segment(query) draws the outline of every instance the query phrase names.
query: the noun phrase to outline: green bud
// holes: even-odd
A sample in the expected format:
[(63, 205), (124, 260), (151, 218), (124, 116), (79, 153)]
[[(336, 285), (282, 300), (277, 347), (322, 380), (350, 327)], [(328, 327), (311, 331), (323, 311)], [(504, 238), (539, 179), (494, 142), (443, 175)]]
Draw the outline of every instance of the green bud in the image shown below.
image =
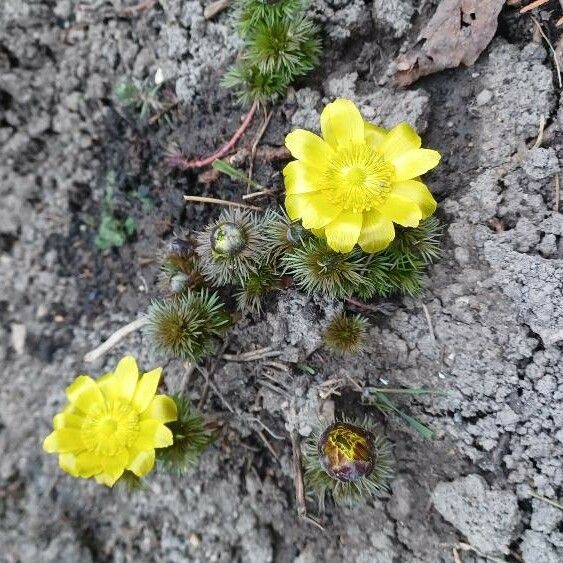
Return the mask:
[(240, 253), (245, 247), (247, 243), (247, 239), (246, 234), (243, 228), (235, 223), (231, 222), (228, 222), (217, 225), (211, 232), (211, 248), (216, 254), (226, 256), (234, 256)]

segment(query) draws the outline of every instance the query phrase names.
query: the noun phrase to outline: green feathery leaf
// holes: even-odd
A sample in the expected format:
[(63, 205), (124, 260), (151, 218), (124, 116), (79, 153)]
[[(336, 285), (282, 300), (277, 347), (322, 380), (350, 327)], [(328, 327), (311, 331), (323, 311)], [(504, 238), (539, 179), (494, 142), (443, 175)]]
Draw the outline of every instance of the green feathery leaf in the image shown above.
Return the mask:
[(160, 448), (156, 450), (156, 457), (166, 471), (173, 474), (182, 475), (195, 466), (204, 450), (217, 439), (217, 434), (207, 426), (202, 416), (194, 410), (189, 400), (176, 395), (172, 397), (177, 407), (177, 420), (166, 424), (173, 433), (173, 444), (166, 448)]
[(216, 339), (222, 337), (231, 323), (231, 319), (217, 295), (206, 290), (199, 292), (188, 290), (177, 299), (163, 300), (154, 300), (150, 305), (147, 316), (148, 320), (146, 331), (157, 350), (171, 357), (177, 357), (181, 359), (196, 362), (216, 348)]
[(332, 250), (324, 239), (315, 238), (304, 241), (303, 245), (293, 249), (283, 255), (281, 260), (286, 272), (292, 276), (296, 284), (309, 295), (317, 293), (333, 298), (342, 298), (352, 296), (358, 287), (368, 287), (372, 284), (366, 273), (370, 257), (357, 248), (348, 253), (340, 253)]
[(293, 221), (289, 218), (284, 210), (277, 211), (269, 207), (263, 216), (261, 228), (264, 238), (264, 242), (266, 249), (266, 253), (272, 263), (274, 263), (284, 254), (295, 248), (299, 247), (306, 240), (310, 238), (310, 234), (302, 225), (300, 221)]
[(289, 85), (289, 80), (284, 76), (278, 73), (265, 73), (261, 72), (257, 65), (243, 59), (230, 69), (226, 73), (222, 81), (223, 86), (234, 90), (239, 100), (242, 104), (247, 105), (256, 102), (262, 104), (275, 102), (284, 96)]
[(264, 264), (258, 271), (250, 274), (241, 285), (241, 289), (235, 293), (238, 309), (242, 312), (249, 311), (254, 314), (259, 314), (262, 309), (262, 301), (263, 297), (274, 289), (277, 281), (277, 277), (272, 269), (268, 264)]
[(321, 50), (317, 27), (308, 16), (303, 14), (293, 18), (286, 18), (270, 23), (262, 21), (257, 23), (248, 42), (248, 50), (246, 56), (251, 63), (257, 67), (262, 74), (278, 74), (286, 78), (288, 82), (304, 75), (315, 67)]
[(364, 351), (366, 348), (369, 323), (368, 319), (358, 314), (353, 315), (343, 312), (334, 316), (330, 321), (324, 332), (323, 338), (326, 345), (331, 349), (339, 352), (348, 353), (358, 353)]
[(395, 265), (405, 261), (417, 265), (421, 262), (425, 265), (431, 264), (440, 258), (441, 254), (441, 225), (438, 219), (432, 216), (420, 222), (419, 226), (414, 228), (397, 227), (395, 238), (386, 251), (387, 255), (392, 258)]
[(247, 34), (260, 22), (265, 22), (270, 25), (279, 20), (290, 18), (303, 9), (303, 0), (239, 0), (236, 2), (237, 18), (237, 25), (243, 37)]

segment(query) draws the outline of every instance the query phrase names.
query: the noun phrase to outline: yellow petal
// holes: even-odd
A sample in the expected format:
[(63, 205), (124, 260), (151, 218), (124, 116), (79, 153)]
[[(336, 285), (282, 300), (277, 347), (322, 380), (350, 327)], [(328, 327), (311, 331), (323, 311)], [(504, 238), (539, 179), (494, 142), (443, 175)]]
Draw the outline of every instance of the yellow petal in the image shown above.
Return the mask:
[(129, 465), (126, 468), (134, 473), (139, 477), (142, 477), (148, 474), (153, 469), (155, 461), (155, 449), (143, 451), (135, 450), (131, 452)]
[(133, 405), (137, 410), (140, 413), (146, 410), (153, 399), (159, 382), (162, 371), (162, 367), (160, 367), (144, 374), (140, 379), (137, 385), (132, 401)]
[(86, 375), (80, 375), (66, 388), (66, 395), (70, 403), (71, 403), (83, 413), (88, 413), (92, 406), (104, 401), (104, 398), (95, 381), (90, 377)]
[(148, 407), (141, 415), (141, 419), (154, 419), (163, 423), (174, 421), (177, 419), (177, 409), (176, 404), (171, 397), (164, 395), (157, 395), (152, 400)]
[(338, 252), (350, 252), (358, 241), (363, 221), (362, 214), (347, 210), (341, 213), (335, 220), (325, 227), (325, 235), (329, 246), (334, 250)]
[(408, 151), (421, 148), (422, 140), (413, 127), (407, 123), (400, 123), (391, 129), (388, 133), (378, 149), (385, 157), (387, 161), (392, 161)]
[(385, 217), (375, 209), (364, 213), (362, 227), (358, 243), (365, 252), (372, 253), (378, 252), (386, 248), (391, 243), (395, 236), (395, 231), (393, 222)]
[(417, 204), (410, 200), (401, 196), (391, 193), (383, 205), (379, 206), (377, 210), (386, 218), (405, 227), (417, 227), (422, 217), (422, 212), (420, 208)]
[(100, 455), (92, 452), (82, 452), (77, 457), (76, 469), (79, 476), (83, 478), (89, 478), (103, 471), (102, 464)]
[(330, 159), (334, 156), (334, 152), (328, 143), (327, 143), (320, 137), (308, 131), (301, 129), (296, 129), (288, 134), (285, 139), (285, 144), (293, 157), (302, 161), (311, 167), (322, 170), (326, 168)]
[(80, 475), (78, 474), (76, 465), (77, 461), (77, 457), (72, 453), (64, 453), (59, 455), (59, 467), (65, 472), (70, 475), (74, 477), (79, 477)]
[(314, 182), (319, 178), (319, 171), (306, 165), (300, 161), (293, 161), (286, 165), (283, 171), (286, 194), (289, 195), (304, 193), (313, 192), (319, 189), (318, 185)]
[(437, 166), (440, 160), (441, 156), (437, 151), (419, 148), (419, 149), (410, 150), (389, 161), (395, 166), (395, 181), (397, 182), (414, 178)]
[(140, 422), (139, 435), (134, 447), (139, 450), (150, 450), (148, 449), (167, 447), (173, 444), (173, 440), (172, 431), (159, 421), (152, 419), (147, 419)]
[(423, 220), (434, 213), (437, 207), (437, 204), (427, 186), (420, 181), (410, 180), (406, 180), (398, 183), (394, 183), (392, 187), (392, 193), (410, 200), (416, 203), (421, 210)]
[(293, 220), (301, 219), (303, 226), (307, 229), (314, 229), (321, 228), (334, 220), (342, 210), (327, 200), (327, 195), (323, 192), (308, 193), (293, 195), (288, 195), (285, 200), (285, 206), (289, 217)]
[(115, 379), (114, 379), (111, 392), (114, 397), (120, 397), (128, 401), (132, 399), (135, 392), (139, 374), (136, 360), (131, 356), (125, 356), (118, 363), (114, 372)]
[(120, 478), (124, 471), (129, 459), (129, 455), (127, 450), (123, 449), (113, 456), (102, 457), (102, 464), (103, 472), (105, 475), (110, 477), (110, 482), (109, 486), (112, 486)]
[(83, 449), (83, 445), (80, 430), (73, 428), (64, 428), (53, 431), (50, 435), (46, 437), (43, 443), (43, 449), (48, 453), (63, 453), (79, 451)]
[(100, 484), (107, 485), (105, 486), (112, 487), (115, 482), (115, 480), (112, 475), (108, 474), (102, 472), (96, 475), (95, 476), (96, 481)]
[(96, 382), (103, 395), (108, 398), (111, 397), (111, 391), (113, 387), (115, 381), (115, 377), (113, 372), (108, 372), (96, 380)]
[(364, 142), (364, 121), (359, 110), (352, 101), (340, 98), (326, 105), (320, 116), (322, 136), (336, 151), (339, 148), (353, 143), (358, 144)]
[(53, 419), (53, 426), (56, 431), (62, 428), (81, 428), (84, 421), (84, 417), (78, 414), (76, 414), (61, 412), (56, 415)]
[(381, 144), (385, 138), (387, 133), (387, 130), (381, 127), (375, 125), (368, 122), (364, 122), (364, 134), (365, 142), (375, 149), (378, 149)]

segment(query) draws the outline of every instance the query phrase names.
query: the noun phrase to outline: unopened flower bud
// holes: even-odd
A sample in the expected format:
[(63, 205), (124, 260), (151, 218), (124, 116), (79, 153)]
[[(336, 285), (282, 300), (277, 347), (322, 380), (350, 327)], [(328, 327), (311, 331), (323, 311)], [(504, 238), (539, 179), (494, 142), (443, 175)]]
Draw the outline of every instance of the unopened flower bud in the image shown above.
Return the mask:
[(225, 222), (215, 227), (211, 233), (211, 246), (213, 251), (218, 254), (221, 255), (233, 256), (239, 254), (244, 248), (247, 242), (244, 230), (238, 224), (231, 222)]
[(345, 422), (336, 422), (328, 427), (321, 436), (318, 445), (319, 460), (324, 470), (333, 478), (342, 482), (354, 481), (369, 476), (374, 468), (376, 459), (375, 442), (375, 436), (370, 432), (358, 426)]

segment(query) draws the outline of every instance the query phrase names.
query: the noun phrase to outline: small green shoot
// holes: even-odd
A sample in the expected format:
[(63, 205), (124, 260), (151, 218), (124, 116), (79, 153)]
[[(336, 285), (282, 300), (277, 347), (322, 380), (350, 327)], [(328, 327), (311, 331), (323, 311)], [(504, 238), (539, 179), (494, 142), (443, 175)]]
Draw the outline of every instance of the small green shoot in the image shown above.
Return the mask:
[(130, 79), (123, 79), (115, 85), (113, 92), (115, 100), (123, 107), (138, 111), (141, 120), (148, 120), (150, 124), (157, 122), (162, 116), (169, 124), (173, 123), (168, 113), (178, 105), (178, 100), (167, 91), (160, 98), (165, 97), (165, 102), (158, 98), (164, 83), (154, 85), (147, 81), (139, 83)]
[(96, 247), (100, 250), (106, 250), (110, 248), (117, 248), (122, 246), (135, 235), (137, 228), (136, 220), (132, 217), (128, 216), (124, 219), (120, 219), (115, 215), (113, 198), (116, 181), (114, 171), (110, 171), (107, 176), (107, 181), (104, 199), (102, 205), (101, 217), (95, 241)]
[(392, 411), (400, 417), (426, 440), (431, 440), (435, 434), (432, 430), (417, 419), (406, 414), (392, 401), (387, 396), (387, 394), (402, 394), (415, 396), (430, 395), (443, 395), (443, 393), (428, 389), (421, 388), (413, 389), (394, 389), (384, 388), (366, 387), (362, 393), (362, 403), (378, 408), (384, 415)]
[(309, 365), (304, 363), (299, 363), (301, 364), (297, 364), (297, 368), (301, 370), (303, 372), (309, 375), (315, 375), (316, 373), (315, 369), (310, 366)]
[(307, 2), (303, 0), (236, 0), (237, 13), (236, 17), (238, 30), (244, 43), (244, 48), (236, 64), (226, 72), (223, 82), (224, 86), (234, 89), (242, 103), (258, 103), (263, 104), (276, 101), (284, 96), (288, 88), (296, 79), (305, 75), (317, 65), (321, 51), (321, 45), (318, 27), (307, 13)]
[(255, 189), (260, 191), (265, 189), (263, 186), (254, 181), (243, 172), (234, 167), (223, 160), (217, 159), (212, 164), (212, 168), (228, 176), (233, 180), (237, 180), (247, 185), (251, 186)]

